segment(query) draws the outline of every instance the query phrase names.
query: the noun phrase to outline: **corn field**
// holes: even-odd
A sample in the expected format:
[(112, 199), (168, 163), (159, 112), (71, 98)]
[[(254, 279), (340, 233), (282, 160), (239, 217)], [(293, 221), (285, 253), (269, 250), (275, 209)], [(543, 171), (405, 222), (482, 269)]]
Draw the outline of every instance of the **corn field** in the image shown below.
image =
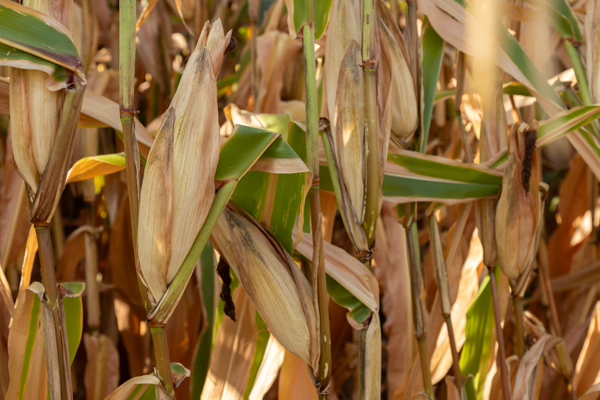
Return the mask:
[(357, 400), (390, 399), (492, 400), (553, 399), (597, 400), (600, 393), (600, 0), (0, 0), (0, 400), (173, 400)]

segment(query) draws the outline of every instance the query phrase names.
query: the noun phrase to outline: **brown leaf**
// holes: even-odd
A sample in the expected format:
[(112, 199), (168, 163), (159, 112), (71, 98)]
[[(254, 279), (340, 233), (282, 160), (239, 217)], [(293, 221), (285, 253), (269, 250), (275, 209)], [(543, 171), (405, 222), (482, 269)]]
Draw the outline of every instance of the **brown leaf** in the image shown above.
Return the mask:
[(244, 289), (240, 286), (235, 290), (234, 299), (238, 312), (237, 323), (225, 317), (218, 329), (208, 372), (202, 394), (202, 398), (211, 399), (235, 400), (243, 398), (251, 368), (256, 344), (257, 330), (255, 322), (255, 309)]
[(119, 355), (115, 346), (107, 336), (97, 333), (91, 334), (85, 333), (83, 338), (87, 357), (87, 362), (85, 370), (84, 381), (87, 396), (87, 400), (102, 400), (116, 389), (119, 383)]
[(300, 400), (314, 400), (318, 399), (317, 391), (313, 383), (306, 363), (301, 359), (286, 351), (284, 361), (280, 371), (278, 393), (279, 399)]

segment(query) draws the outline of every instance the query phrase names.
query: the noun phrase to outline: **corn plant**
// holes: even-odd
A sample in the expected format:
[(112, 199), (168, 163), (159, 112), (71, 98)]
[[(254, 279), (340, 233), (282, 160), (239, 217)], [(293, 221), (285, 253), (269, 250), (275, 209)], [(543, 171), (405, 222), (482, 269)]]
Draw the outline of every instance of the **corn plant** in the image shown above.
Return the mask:
[(598, 182), (600, 167), (598, 1), (545, 0), (515, 3), (498, 0), (201, 0), (84, 0), (0, 1), (0, 399), (414, 399), (593, 399), (600, 395), (599, 334)]

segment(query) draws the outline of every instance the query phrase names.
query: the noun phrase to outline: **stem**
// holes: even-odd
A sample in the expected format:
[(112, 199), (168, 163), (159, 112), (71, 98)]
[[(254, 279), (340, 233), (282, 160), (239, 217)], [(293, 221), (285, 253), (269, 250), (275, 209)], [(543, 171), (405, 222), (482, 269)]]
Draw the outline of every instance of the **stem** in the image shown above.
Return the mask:
[(427, 332), (426, 328), (427, 320), (426, 309), (424, 299), (424, 294), (423, 281), (417, 226), (413, 221), (407, 229), (411, 231), (407, 233), (407, 245), (410, 253), (411, 291), (412, 296), (413, 316), (415, 327), (415, 334), (417, 339), (420, 358), (423, 383), (426, 393), (430, 398), (434, 398), (433, 388), (430, 369), (430, 362), (426, 338), (427, 338)]
[(511, 400), (511, 395), (508, 370), (506, 362), (505, 349), (501, 320), (499, 300), (494, 266), (488, 266), (488, 272), (489, 272), (492, 295), (497, 340), (498, 342), (498, 356), (497, 363), (501, 374), (503, 393), (503, 400)]
[(445, 316), (445, 320), (447, 327), (452, 356), (453, 360), (453, 367), (455, 378), (456, 383), (460, 391), (462, 391), (463, 380), (460, 368), (459, 357), (457, 349), (451, 316)]
[[(135, 111), (134, 107), (135, 41), (136, 5), (135, 0), (122, 0), (120, 4), (119, 21), (119, 65), (120, 87), (120, 113), (123, 129), (123, 139), (126, 161), (126, 172), (133, 240), (135, 265), (141, 297), (144, 303), (147, 313), (152, 308), (147, 296), (147, 290), (141, 281), (141, 272), (137, 249), (137, 235), (138, 231), (140, 174), (141, 170), (137, 141), (134, 132), (134, 119)], [(164, 390), (170, 398), (176, 399), (172, 382), (168, 344), (164, 327), (152, 327), (151, 331), (158, 373)]]
[(312, 24), (312, 11), (311, 9), (309, 23), (304, 26), (303, 34), (304, 48), (307, 137), (307, 164), (313, 175), (313, 180), (309, 195), (311, 215), (311, 227), (315, 252), (313, 256), (313, 290), (317, 292), (315, 305), (318, 309), (319, 315), (319, 333), (321, 353), (319, 361), (319, 369), (317, 373), (317, 391), (320, 399), (329, 399), (328, 394), (332, 368), (331, 355), (331, 342), (329, 312), (329, 298), (327, 293), (322, 231), (322, 220), (319, 191), (320, 183), (318, 157), (318, 141), (319, 135), (318, 120), (315, 60), (314, 45), (314, 32)]
[[(97, 330), (100, 324), (100, 298), (98, 284), (96, 277), (98, 272), (98, 256), (96, 239), (93, 231), (89, 232), (85, 232), (85, 274), (87, 297), (87, 319), (88, 327), (92, 330)], [(93, 207), (92, 203), (87, 203), (87, 222), (93, 230), (94, 217), (93, 219)]]
[(381, 187), (381, 179), (379, 169), (379, 149), (377, 87), (378, 62), (376, 54), (376, 46), (375, 33), (377, 17), (375, 5), (375, 0), (363, 0), (363, 18), (362, 53), (365, 111), (365, 133), (367, 145), (367, 168), (365, 214), (363, 225), (367, 238), (369, 249), (374, 246), (376, 224), (379, 212), (379, 203)]
[(158, 377), (165, 391), (170, 398), (175, 399), (174, 389), (172, 384), (172, 380), (168, 342), (165, 327), (151, 328), (151, 332), (155, 355), (156, 363), (157, 365)]
[(258, 100), (259, 81), (257, 61), (257, 47), (258, 25), (258, 17), (260, 2), (255, 0), (248, 3), (249, 9), (249, 14), (251, 26), (251, 32), (250, 45), (251, 59), (250, 63), (251, 71), (251, 90), (253, 98), (253, 112), (260, 113), (260, 106)]
[(65, 364), (65, 359), (61, 356), (65, 350), (65, 336), (62, 329), (63, 325), (60, 315), (61, 301), (58, 293), (54, 265), (50, 232), (47, 226), (35, 227), (38, 243), (38, 251), (41, 268), (42, 282), (44, 286), (45, 290), (47, 304), (51, 311), (53, 322), (57, 348), (58, 360), (61, 397), (63, 399), (72, 398), (72, 393), (69, 397), (70, 390), (69, 389), (71, 380), (70, 373), (70, 366)]
[(516, 338), (515, 347), (516, 353), (519, 359), (521, 359), (525, 352), (525, 343), (524, 338), (525, 338), (524, 315), (523, 308), (522, 299), (516, 296), (513, 296), (513, 303), (515, 315), (515, 334)]

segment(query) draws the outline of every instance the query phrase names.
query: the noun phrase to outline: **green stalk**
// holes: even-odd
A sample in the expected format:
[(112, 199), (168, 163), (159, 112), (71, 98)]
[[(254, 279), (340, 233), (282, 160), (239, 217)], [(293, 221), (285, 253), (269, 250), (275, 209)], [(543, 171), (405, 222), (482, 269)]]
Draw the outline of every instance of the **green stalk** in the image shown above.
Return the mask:
[[(370, 250), (374, 246), (376, 224), (379, 213), (379, 203), (381, 188), (381, 178), (379, 170), (379, 145), (377, 91), (377, 83), (378, 63), (376, 55), (376, 46), (375, 33), (377, 17), (375, 4), (375, 0), (363, 0), (363, 15), (362, 56), (365, 110), (365, 133), (367, 145), (367, 168), (365, 214), (363, 225)], [(371, 263), (369, 258), (369, 269)]]
[[(410, 256), (411, 293), (412, 297), (413, 317), (415, 328), (415, 333), (418, 345), (423, 383), (426, 392), (429, 397), (433, 399), (434, 395), (430, 367), (430, 361), (427, 344), (427, 319), (426, 308), (424, 300), (424, 292), (420, 253), (418, 238), (418, 232), (416, 222), (413, 220), (407, 228), (407, 244)], [(407, 215), (407, 220), (412, 219)], [(406, 209), (410, 209), (409, 205)]]
[[(72, 399), (70, 370), (70, 366), (66, 364), (63, 356), (66, 346), (65, 335), (62, 329), (63, 326), (60, 314), (61, 302), (58, 292), (54, 266), (54, 262), (49, 227), (47, 226), (37, 226), (35, 227), (38, 244), (38, 251), (41, 269), (42, 280), (45, 290), (47, 305), (51, 311), (54, 328), (54, 333), (56, 341), (56, 348), (58, 356), (58, 368), (61, 399)], [(56, 382), (49, 382), (49, 386), (56, 388)], [(49, 379), (54, 375), (50, 374)], [(53, 400), (54, 396), (49, 396)], [(55, 393), (51, 390), (50, 393)]]
[[(139, 190), (141, 185), (139, 152), (136, 138), (134, 132), (134, 115), (135, 49), (136, 4), (134, 0), (124, 0), (120, 3), (119, 16), (119, 53), (120, 95), (120, 113), (123, 129), (123, 138), (126, 160), (126, 171), (132, 229), (135, 265), (138, 275), (138, 285), (147, 313), (152, 309), (147, 297), (147, 290), (140, 280), (140, 273), (139, 260), (137, 252), (137, 241), (139, 210)], [(151, 331), (158, 373), (164, 390), (170, 398), (175, 399), (175, 394), (172, 382), (168, 344), (164, 327), (152, 327)]]
[[(319, 177), (318, 144), (319, 133), (318, 120), (318, 105), (316, 83), (315, 54), (314, 49), (314, 30), (312, 22), (312, 8), (309, 14), (309, 22), (304, 26), (303, 30), (305, 73), (307, 148), (307, 164), (313, 175), (313, 180), (309, 195), (312, 233), (315, 252), (313, 256), (313, 290), (317, 290), (316, 299), (316, 304), (318, 308), (320, 325), (319, 333), (321, 353), (319, 361), (319, 369), (317, 373), (317, 391), (320, 399), (328, 399), (332, 367), (331, 354), (331, 341), (329, 317), (329, 300), (326, 285), (326, 276), (324, 258), (322, 231), (322, 220), (319, 191), (320, 184)], [(311, 9), (313, 3), (309, 1), (309, 6)]]

